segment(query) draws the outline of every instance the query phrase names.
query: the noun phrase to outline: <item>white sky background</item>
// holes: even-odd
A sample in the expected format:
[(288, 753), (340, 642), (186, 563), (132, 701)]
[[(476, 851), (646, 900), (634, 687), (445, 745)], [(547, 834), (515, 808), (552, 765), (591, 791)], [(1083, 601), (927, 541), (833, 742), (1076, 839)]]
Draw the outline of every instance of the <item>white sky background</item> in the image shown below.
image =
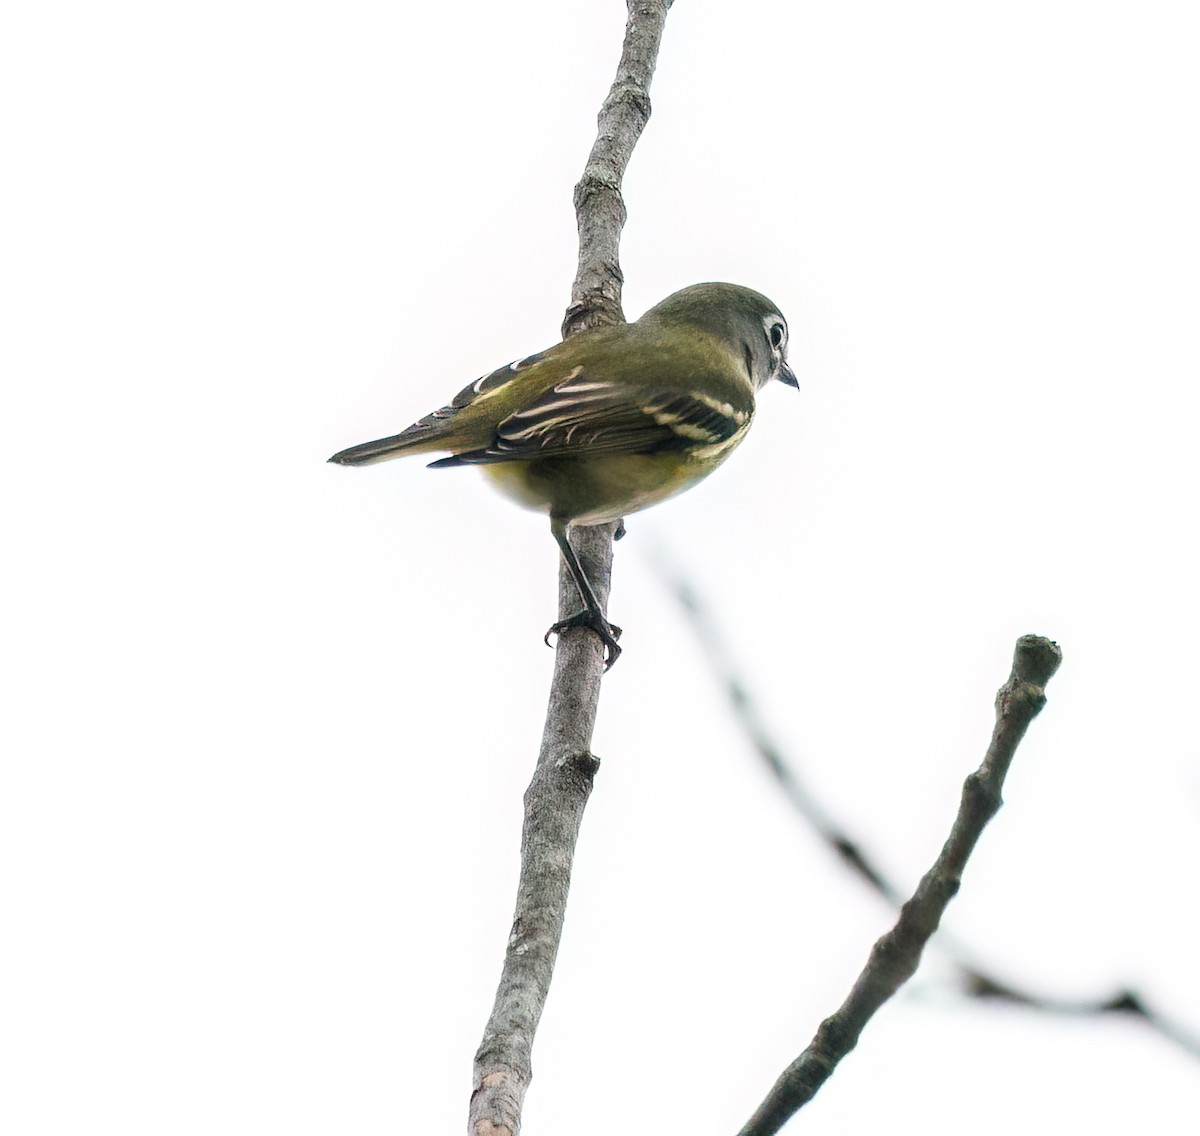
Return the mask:
[[(398, 430), (479, 374), (555, 341), (576, 260), (571, 202), (625, 25), (620, 0), (288, 5), (22, 4), (3, 35), (5, 392), (7, 751), (2, 798), (4, 1131), (16, 1133), (458, 1132), (511, 916), (522, 793), (535, 757), (552, 660), (540, 637), (553, 616), (556, 551), (543, 519), (511, 509), (469, 472), (429, 473), (418, 460), (353, 471), (323, 464), (333, 450)], [(1032, 630), (1060, 641), (1066, 656), (946, 923), (995, 974), (1053, 997), (1103, 997), (1123, 983), (1200, 1032), (1195, 869), (1200, 849), (1196, 489), (1200, 202), (1198, 16), (1190, 3), (804, 3), (680, 0), (670, 17), (653, 93), (655, 113), (629, 168), (623, 260), (630, 316), (695, 280), (728, 279), (766, 291), (790, 318), (801, 391), (766, 390), (752, 436), (708, 485), (633, 520), (618, 552), (612, 610), (627, 650), (605, 685), (595, 748), (604, 761), (582, 834), (565, 940), (537, 1047), (525, 1132), (582, 1136), (610, 1117), (626, 1132), (733, 1132), (845, 991), (891, 914), (833, 861), (755, 765), (650, 559), (659, 547), (688, 568), (808, 784), (898, 879), (913, 884), (947, 834), (962, 778), (981, 758), (1015, 636)], [(897, 1123), (931, 1133), (1036, 1131), (1194, 1131), (1200, 1066), (1142, 1027), (968, 1006), (948, 991), (936, 953), (793, 1127), (812, 1133), (862, 1132)]]

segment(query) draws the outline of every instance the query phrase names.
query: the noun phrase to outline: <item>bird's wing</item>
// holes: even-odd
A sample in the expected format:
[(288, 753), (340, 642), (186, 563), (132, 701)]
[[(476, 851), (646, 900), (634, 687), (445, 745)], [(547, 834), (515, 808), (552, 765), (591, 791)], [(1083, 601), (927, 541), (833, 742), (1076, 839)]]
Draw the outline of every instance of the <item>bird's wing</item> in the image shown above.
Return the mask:
[[(476, 380), (456, 394), (448, 404), (426, 415), (396, 435), (361, 444), (339, 452), (328, 460), (345, 465), (362, 465), (410, 454), (451, 448), (462, 419), (459, 415), (488, 396), (502, 392), (504, 387), (531, 368), (547, 360), (556, 349), (552, 348), (504, 366)], [(467, 444), (478, 444), (482, 439), (476, 438)]]
[(554, 349), (550, 349), (513, 362), (477, 379), (457, 393), (447, 405), (430, 413), (408, 427), (401, 436), (410, 436), (417, 438), (432, 431), (440, 433), (446, 424), (484, 397), (498, 393), (506, 386), (532, 367), (546, 361)]
[[(725, 447), (748, 428), (753, 404), (736, 405), (703, 393), (632, 388), (628, 383), (596, 378), (577, 368), (526, 406), (501, 420), (489, 445), (431, 463), (435, 467), (557, 457), (644, 454), (683, 449)], [(479, 381), (487, 386), (493, 375)]]

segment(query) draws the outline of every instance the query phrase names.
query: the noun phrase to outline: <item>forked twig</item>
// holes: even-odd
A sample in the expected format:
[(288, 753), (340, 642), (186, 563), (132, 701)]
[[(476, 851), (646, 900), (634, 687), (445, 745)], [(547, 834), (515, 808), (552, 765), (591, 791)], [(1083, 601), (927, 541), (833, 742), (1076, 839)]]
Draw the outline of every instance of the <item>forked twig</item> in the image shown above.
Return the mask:
[[(770, 731), (748, 684), (737, 668), (710, 610), (684, 575), (661, 549), (651, 556), (652, 565), (683, 608), (730, 703), (734, 715), (754, 749), (799, 815), (812, 826), (834, 854), (875, 891), (899, 909), (903, 895), (882, 866), (873, 860), (863, 844), (833, 818), (806, 787), (786, 751)], [(958, 987), (964, 995), (983, 1001), (1004, 1002), (1044, 1013), (1073, 1017), (1118, 1015), (1134, 1021), (1140, 1021), (1191, 1056), (1200, 1060), (1200, 1035), (1163, 1015), (1132, 987), (1123, 987), (1103, 997), (1076, 999), (1054, 998), (1024, 990), (987, 972), (971, 960), (971, 951), (943, 931), (937, 944), (955, 970)]]

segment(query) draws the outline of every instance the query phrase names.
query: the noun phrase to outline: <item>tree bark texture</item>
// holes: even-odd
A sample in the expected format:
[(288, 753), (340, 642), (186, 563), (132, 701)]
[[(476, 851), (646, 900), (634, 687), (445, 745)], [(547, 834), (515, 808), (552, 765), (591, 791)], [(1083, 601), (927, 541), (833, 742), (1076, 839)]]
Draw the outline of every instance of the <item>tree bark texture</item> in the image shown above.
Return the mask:
[[(606, 653), (600, 638), (584, 627), (560, 633), (541, 748), (531, 784), (526, 793), (519, 882), (513, 922), (494, 1006), (476, 1055), (468, 1125), (469, 1136), (518, 1136), (525, 1094), (532, 1076), (532, 1046), (550, 985), (562, 930), (575, 845), (598, 763), (590, 750)], [(649, 88), (670, 0), (629, 0), (626, 33), (616, 78), (598, 116), (598, 135), (574, 195), (580, 241), (578, 272), (563, 326), (564, 338), (586, 328), (623, 321), (618, 243), (626, 215), (620, 188), (626, 166), (650, 113)], [(570, 539), (602, 604), (607, 611), (615, 524), (574, 529)], [(580, 608), (577, 590), (564, 564), (559, 575), (559, 619), (566, 619)]]

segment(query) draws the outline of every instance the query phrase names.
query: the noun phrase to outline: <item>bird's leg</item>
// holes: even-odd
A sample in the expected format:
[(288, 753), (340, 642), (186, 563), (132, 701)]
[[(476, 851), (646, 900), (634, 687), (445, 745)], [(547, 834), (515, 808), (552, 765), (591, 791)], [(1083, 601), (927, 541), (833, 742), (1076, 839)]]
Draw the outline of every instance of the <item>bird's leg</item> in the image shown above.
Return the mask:
[(584, 609), (572, 616), (554, 623), (547, 632), (545, 638), (548, 645), (550, 635), (557, 635), (565, 630), (576, 627), (587, 627), (599, 636), (606, 649), (606, 670), (611, 668), (622, 651), (617, 642), (622, 629), (609, 623), (568, 537), (569, 523), (553, 517), (551, 523), (552, 532), (584, 605)]

